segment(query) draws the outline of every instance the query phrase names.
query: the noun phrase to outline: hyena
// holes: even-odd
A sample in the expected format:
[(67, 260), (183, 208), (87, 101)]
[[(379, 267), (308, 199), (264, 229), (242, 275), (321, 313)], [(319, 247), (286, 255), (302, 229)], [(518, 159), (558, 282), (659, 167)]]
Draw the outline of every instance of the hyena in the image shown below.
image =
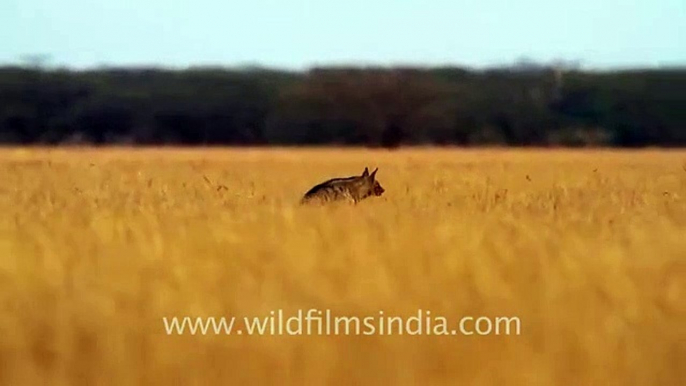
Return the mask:
[(324, 203), (336, 201), (345, 201), (356, 204), (360, 201), (371, 196), (381, 196), (385, 190), (376, 179), (377, 168), (370, 174), (368, 168), (365, 169), (361, 176), (355, 176), (344, 178), (335, 178), (324, 182), (315, 186), (307, 192), (301, 200), (301, 204), (310, 203)]

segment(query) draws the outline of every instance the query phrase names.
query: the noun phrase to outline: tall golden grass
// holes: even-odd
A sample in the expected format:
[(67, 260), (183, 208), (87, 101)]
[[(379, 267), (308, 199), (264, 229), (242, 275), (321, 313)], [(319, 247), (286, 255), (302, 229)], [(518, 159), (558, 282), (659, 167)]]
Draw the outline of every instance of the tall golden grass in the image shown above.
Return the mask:
[[(578, 151), (411, 149), (394, 151), (313, 149), (244, 150), (14, 149), (0, 150), (0, 385), (336, 384), (445, 385), (686, 385), (686, 151)], [(521, 334), (462, 335), (276, 336), (166, 334), (162, 317), (263, 317), (278, 309), (292, 316), (300, 309), (331, 310), (336, 316), (413, 315), (420, 309), (448, 319), (452, 329), (462, 317), (519, 317)], [(377, 176), (387, 193), (352, 206), (298, 207), (303, 192), (327, 178), (360, 174), (365, 166), (380, 168)]]

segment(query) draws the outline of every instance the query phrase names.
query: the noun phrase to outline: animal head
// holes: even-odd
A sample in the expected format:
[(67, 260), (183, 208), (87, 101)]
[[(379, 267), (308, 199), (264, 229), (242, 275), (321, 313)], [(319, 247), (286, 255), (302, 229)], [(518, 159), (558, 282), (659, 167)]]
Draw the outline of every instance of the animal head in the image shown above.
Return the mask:
[(378, 171), (377, 167), (370, 175), (368, 168), (366, 167), (360, 178), (363, 182), (362, 187), (363, 191), (362, 194), (363, 198), (371, 196), (381, 196), (385, 191), (385, 190), (376, 179), (376, 174)]
[(380, 185), (378, 181), (375, 181), (374, 183), (373, 192), (374, 196), (381, 196), (385, 191), (385, 189)]

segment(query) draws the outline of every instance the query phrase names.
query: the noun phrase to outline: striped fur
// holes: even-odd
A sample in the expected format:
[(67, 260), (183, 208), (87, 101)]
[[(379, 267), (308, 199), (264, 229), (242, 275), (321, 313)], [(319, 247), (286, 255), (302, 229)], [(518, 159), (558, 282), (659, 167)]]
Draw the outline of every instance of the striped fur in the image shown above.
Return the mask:
[(343, 178), (335, 178), (316, 185), (305, 194), (301, 201), (302, 204), (319, 203), (325, 203), (339, 201), (343, 201), (355, 204), (362, 200), (371, 196), (381, 196), (385, 191), (376, 179), (377, 168), (370, 174), (366, 167), (362, 175)]

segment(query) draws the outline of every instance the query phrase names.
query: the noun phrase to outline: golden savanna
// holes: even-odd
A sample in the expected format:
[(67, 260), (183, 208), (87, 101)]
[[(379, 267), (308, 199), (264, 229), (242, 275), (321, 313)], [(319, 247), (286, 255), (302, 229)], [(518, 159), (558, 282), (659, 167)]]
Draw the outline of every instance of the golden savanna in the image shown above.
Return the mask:
[[(316, 385), (686, 385), (686, 152), (681, 150), (480, 150), (416, 148), (391, 151), (364, 149), (245, 149), (5, 148), (0, 153), (0, 385), (204, 385), (235, 384)], [(421, 312), (447, 321), (448, 334), (435, 333), (305, 334), (236, 333), (244, 318), (294, 314), (318, 310), (345, 317), (394, 316), (407, 319)], [(359, 175), (368, 166), (386, 191), (353, 204), (299, 205), (304, 192), (330, 178)], [(234, 333), (174, 333), (163, 320), (237, 317)], [(520, 333), (453, 333), (464, 317), (471, 332), (480, 317), (482, 332), (498, 318), (518, 318)]]

